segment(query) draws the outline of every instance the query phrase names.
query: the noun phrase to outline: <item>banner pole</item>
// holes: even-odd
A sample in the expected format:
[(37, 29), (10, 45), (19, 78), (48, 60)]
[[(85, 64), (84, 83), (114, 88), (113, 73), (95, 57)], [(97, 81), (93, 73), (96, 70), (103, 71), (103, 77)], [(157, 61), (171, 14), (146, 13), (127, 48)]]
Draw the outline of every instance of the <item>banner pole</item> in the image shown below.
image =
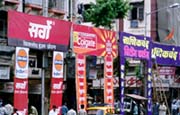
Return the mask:
[[(42, 69), (41, 84), (41, 115), (45, 115), (45, 99), (44, 101), (45, 97), (45, 69), (44, 71), (45, 65), (45, 57), (46, 59), (45, 55), (46, 56), (44, 51), (43, 50), (42, 63)], [(48, 0), (42, 0), (43, 14), (43, 16), (48, 17)]]

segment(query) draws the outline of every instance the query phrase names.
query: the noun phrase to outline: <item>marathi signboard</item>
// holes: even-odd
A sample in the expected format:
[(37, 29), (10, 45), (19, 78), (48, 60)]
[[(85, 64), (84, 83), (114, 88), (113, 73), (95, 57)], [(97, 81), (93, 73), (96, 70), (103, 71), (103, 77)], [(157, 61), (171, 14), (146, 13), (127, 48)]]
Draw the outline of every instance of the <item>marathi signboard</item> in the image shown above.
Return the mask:
[(71, 22), (64, 21), (51, 18), (30, 15), (14, 11), (8, 11), (8, 45), (17, 46), (21, 46), (35, 49), (44, 50), (50, 50), (67, 51), (68, 43), (69, 45), (70, 34)]
[(87, 85), (86, 78), (86, 57), (84, 55), (78, 54), (76, 56), (76, 91), (77, 105), (77, 109), (79, 110), (81, 109), (81, 105), (84, 105), (86, 109), (87, 107), (87, 88), (86, 83)]
[(148, 114), (152, 114), (152, 91), (151, 72), (151, 66), (152, 68), (151, 61), (151, 38), (149, 37), (142, 36), (130, 34), (129, 33), (121, 32), (120, 35), (120, 42), (119, 46), (120, 58), (120, 72), (121, 76), (120, 91), (120, 114), (124, 115), (124, 96), (125, 78), (125, 58), (132, 58), (144, 60), (147, 60), (148, 63), (147, 64), (148, 71), (147, 76), (147, 92), (148, 104), (147, 102), (148, 108)]
[(151, 39), (150, 37), (146, 37), (146, 38), (143, 36), (134, 35), (127, 33), (122, 32), (120, 35), (120, 44), (119, 46), (121, 50), (120, 52), (122, 57), (124, 56), (125, 57), (135, 58), (149, 60), (151, 56), (151, 52), (150, 48), (151, 43)]
[(157, 64), (164, 65), (180, 66), (180, 47), (175, 46), (171, 45), (166, 45), (157, 43), (153, 43), (152, 46), (152, 55), (155, 59), (155, 61)]

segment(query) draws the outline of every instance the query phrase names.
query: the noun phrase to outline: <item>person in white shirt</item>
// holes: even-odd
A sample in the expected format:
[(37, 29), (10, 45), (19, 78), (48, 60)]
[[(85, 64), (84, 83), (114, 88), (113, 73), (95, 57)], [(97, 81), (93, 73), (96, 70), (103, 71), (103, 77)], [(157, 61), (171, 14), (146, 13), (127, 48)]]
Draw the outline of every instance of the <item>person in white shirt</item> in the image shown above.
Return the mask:
[(49, 115), (58, 115), (58, 113), (57, 108), (54, 104), (52, 108), (49, 112)]
[(87, 115), (87, 113), (85, 109), (84, 110), (84, 105), (81, 105), (81, 109), (79, 110), (78, 115)]
[(166, 112), (167, 108), (165, 104), (163, 103), (165, 102), (161, 102), (160, 106), (159, 107), (159, 115), (166, 115)]
[(73, 108), (72, 106), (71, 108), (67, 113), (67, 115), (76, 115), (76, 112)]

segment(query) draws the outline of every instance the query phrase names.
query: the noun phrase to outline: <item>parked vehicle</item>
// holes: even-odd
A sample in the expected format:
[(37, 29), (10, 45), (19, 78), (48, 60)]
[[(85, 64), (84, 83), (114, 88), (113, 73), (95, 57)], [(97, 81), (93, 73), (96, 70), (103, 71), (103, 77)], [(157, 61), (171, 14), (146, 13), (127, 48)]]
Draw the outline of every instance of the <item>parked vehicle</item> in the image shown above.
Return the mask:
[(110, 106), (100, 106), (102, 107), (98, 106), (94, 106), (96, 107), (91, 107), (87, 108), (87, 114), (90, 115), (113, 115), (115, 112), (114, 107)]

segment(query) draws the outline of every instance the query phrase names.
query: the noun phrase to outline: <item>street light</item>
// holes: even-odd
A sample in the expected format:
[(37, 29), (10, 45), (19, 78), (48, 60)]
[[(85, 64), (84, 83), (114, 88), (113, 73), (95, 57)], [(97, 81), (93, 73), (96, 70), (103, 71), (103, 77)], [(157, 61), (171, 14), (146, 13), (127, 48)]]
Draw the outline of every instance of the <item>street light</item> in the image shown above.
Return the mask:
[(160, 8), (156, 10), (154, 10), (150, 12), (145, 12), (145, 38), (147, 35), (147, 17), (152, 14), (163, 10), (171, 8), (175, 8), (180, 7), (180, 4), (179, 3), (176, 3), (172, 4), (166, 7)]

